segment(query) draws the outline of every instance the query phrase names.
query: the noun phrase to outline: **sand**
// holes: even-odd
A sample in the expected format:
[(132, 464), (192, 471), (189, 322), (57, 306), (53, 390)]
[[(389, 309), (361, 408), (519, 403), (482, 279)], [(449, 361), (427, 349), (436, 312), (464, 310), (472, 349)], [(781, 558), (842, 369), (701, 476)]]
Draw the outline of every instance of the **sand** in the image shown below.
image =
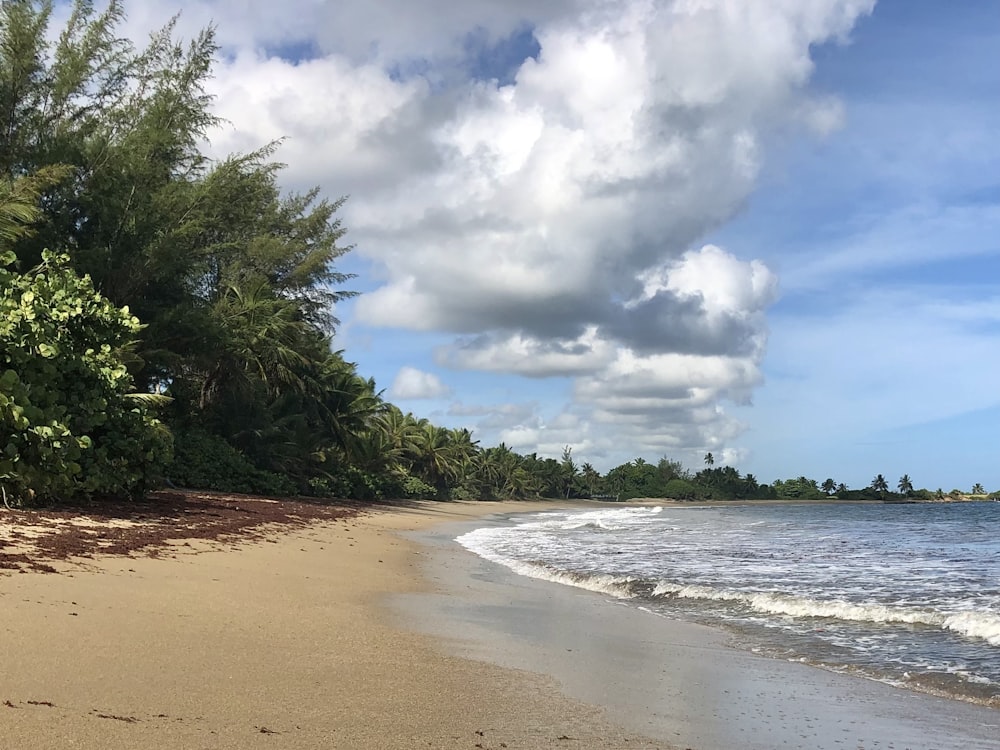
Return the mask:
[(483, 748), (696, 748), (700, 750), (799, 748), (892, 749), (1000, 748), (1000, 713), (735, 651), (720, 632), (655, 617), (587, 592), (516, 576), (465, 551), (451, 541), (462, 528), (490, 522), (489, 514), (552, 508), (552, 504), (430, 503), (407, 509), (384, 509), (337, 521), (326, 520), (225, 544), (204, 540), (167, 545), (154, 560), (136, 553), (59, 564), (61, 573), (0, 572), (0, 750), (11, 748)]
[(387, 595), (430, 590), (420, 571), (421, 546), (396, 536), (398, 529), (416, 529), (501, 508), (484, 505), (428, 505), (423, 511), (387, 511), (270, 534), (265, 540), (226, 546), (202, 542), (163, 553), (158, 557), (104, 557), (65, 567), (59, 574), (30, 572), (0, 575), (0, 748), (407, 748), (641, 748), (670, 747), (611, 724), (599, 708), (563, 697), (554, 679), (446, 654), (437, 639), (403, 629), (384, 608)]

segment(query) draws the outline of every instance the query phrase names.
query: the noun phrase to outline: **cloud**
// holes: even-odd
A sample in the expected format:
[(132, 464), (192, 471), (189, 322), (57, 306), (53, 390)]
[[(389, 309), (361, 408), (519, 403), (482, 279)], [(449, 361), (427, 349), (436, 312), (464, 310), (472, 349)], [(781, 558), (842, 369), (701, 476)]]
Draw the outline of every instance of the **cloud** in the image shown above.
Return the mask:
[[(761, 262), (740, 260), (737, 248), (699, 247), (703, 237), (742, 210), (756, 186), (769, 134), (799, 127), (826, 135), (844, 120), (838, 100), (809, 91), (813, 47), (844, 38), (875, 0), (676, 0), (669, 2), (591, 0), (430, 2), (348, 0), (323, 4), (295, 0), (280, 12), (262, 6), (243, 16), (234, 0), (185, 4), (185, 24), (217, 20), (225, 55), (210, 88), (230, 125), (212, 134), (212, 148), (221, 155), (285, 136), (280, 158), (289, 164), (285, 177), (296, 188), (321, 183), (331, 195), (352, 194), (342, 214), (356, 249), (379, 269), (379, 287), (359, 299), (354, 308), (358, 324), (451, 334), (453, 341), (435, 351), (436, 362), (449, 367), (536, 378), (573, 377), (574, 430), (602, 429), (593, 449), (701, 450), (721, 446), (741, 429), (724, 411), (724, 402), (746, 403), (761, 380), (759, 366), (767, 339), (766, 310), (775, 298), (776, 278)], [(545, 423), (510, 428), (519, 445), (552, 445), (555, 427)], [(435, 392), (422, 373), (404, 368), (390, 394)], [(491, 78), (482, 61), (500, 57), (504, 67)]]
[(449, 407), (447, 414), (454, 417), (479, 417), (474, 426), (479, 430), (499, 430), (522, 426), (526, 424), (537, 424), (539, 420), (537, 413), (538, 404), (534, 402), (522, 403), (513, 403), (494, 405), (475, 405), (456, 402)]
[(452, 345), (437, 349), (436, 357), (439, 363), (453, 368), (512, 373), (529, 377), (544, 377), (576, 375), (592, 372), (611, 361), (614, 355), (614, 346), (598, 337), (596, 328), (592, 326), (580, 336), (572, 340), (544, 339), (517, 333), (505, 336), (483, 335), (469, 339), (460, 339)]
[(441, 398), (450, 395), (451, 391), (436, 375), (407, 366), (400, 369), (393, 382), (388, 394), (391, 398), (403, 400), (432, 399)]

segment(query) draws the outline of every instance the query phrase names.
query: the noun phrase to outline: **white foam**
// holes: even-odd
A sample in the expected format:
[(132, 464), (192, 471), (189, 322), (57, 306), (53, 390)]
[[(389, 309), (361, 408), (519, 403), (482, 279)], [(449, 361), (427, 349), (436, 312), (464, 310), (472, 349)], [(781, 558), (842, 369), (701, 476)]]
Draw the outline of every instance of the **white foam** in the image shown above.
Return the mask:
[(653, 595), (742, 603), (759, 612), (801, 618), (828, 618), (847, 621), (883, 623), (921, 624), (953, 631), (967, 637), (981, 639), (994, 646), (1000, 646), (1000, 615), (983, 611), (944, 612), (933, 610), (897, 607), (875, 603), (854, 603), (841, 600), (820, 600), (767, 592), (744, 592), (693, 585), (684, 586), (668, 582), (659, 582), (654, 589)]
[(944, 624), (945, 628), (969, 637), (982, 639), (994, 646), (1000, 647), (1000, 615), (976, 611), (969, 611), (949, 614), (945, 617)]
[(540, 565), (510, 560), (511, 561), (498, 561), (516, 573), (530, 577), (571, 586), (615, 597), (621, 599), (631, 599), (634, 595), (628, 590), (628, 585), (634, 579), (627, 577), (621, 577), (605, 574), (597, 575), (575, 574), (552, 570)]
[(504, 566), (521, 575), (585, 589), (623, 599), (628, 599), (634, 596), (629, 590), (629, 585), (634, 579), (630, 577), (615, 576), (608, 574), (581, 574), (556, 570), (537, 563), (514, 559), (498, 552), (490, 542), (496, 539), (504, 529), (494, 528), (485, 528), (468, 532), (455, 540), (481, 557)]

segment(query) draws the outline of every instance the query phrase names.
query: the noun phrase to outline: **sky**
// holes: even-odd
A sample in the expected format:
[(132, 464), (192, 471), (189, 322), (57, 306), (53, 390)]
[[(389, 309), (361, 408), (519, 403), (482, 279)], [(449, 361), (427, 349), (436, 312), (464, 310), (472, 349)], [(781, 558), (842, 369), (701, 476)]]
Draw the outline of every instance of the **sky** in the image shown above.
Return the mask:
[(450, 427), (470, 427), (483, 446), (503, 442), (520, 452), (559, 457), (565, 447), (602, 471), (639, 456), (653, 462), (665, 455), (698, 469), (706, 452), (764, 481), (803, 475), (864, 487), (880, 472), (894, 484), (906, 472), (917, 487), (1000, 489), (996, 428), (1000, 412), (1000, 64), (1000, 7), (992, 0), (571, 0), (285, 0), (166, 0), (128, 4), (127, 33), (139, 40), (179, 10), (181, 37), (214, 23), (222, 49), (209, 89), (226, 124), (210, 135), (209, 153), (221, 158), (282, 137), (283, 186), (301, 191), (317, 184), (328, 197), (350, 196), (340, 213), (354, 249), (339, 264), (361, 296), (339, 307), (336, 345), (402, 409)]

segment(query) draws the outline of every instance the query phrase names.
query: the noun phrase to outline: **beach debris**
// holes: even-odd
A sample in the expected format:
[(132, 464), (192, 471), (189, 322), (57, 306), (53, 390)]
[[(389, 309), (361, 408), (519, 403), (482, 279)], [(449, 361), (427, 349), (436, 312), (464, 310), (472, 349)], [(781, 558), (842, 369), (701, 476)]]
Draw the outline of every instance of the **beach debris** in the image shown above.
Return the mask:
[(98, 718), (115, 720), (127, 723), (136, 723), (140, 720), (133, 716), (124, 716), (101, 713), (94, 709), (95, 714)]
[(61, 505), (44, 508), (31, 508), (12, 512), (0, 529), (0, 570), (54, 573), (61, 572), (49, 562), (78, 562), (99, 555), (143, 556), (154, 557), (184, 548), (185, 553), (198, 549), (190, 541), (237, 543), (251, 541), (270, 541), (281, 530), (304, 527), (313, 522), (343, 521), (365, 510), (351, 501), (324, 503), (302, 498), (277, 501), (273, 498), (210, 492), (178, 491), (160, 491), (139, 502), (104, 502), (92, 505)]

